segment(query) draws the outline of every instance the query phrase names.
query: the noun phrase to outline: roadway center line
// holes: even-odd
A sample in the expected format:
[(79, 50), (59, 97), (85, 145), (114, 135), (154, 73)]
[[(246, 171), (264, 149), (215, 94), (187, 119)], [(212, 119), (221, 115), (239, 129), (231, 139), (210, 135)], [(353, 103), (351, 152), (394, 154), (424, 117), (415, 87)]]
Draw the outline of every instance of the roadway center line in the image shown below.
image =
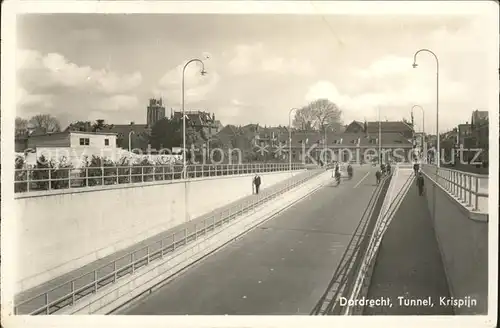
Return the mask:
[(371, 172), (367, 172), (365, 175), (353, 188), (357, 188), (361, 183), (370, 173)]

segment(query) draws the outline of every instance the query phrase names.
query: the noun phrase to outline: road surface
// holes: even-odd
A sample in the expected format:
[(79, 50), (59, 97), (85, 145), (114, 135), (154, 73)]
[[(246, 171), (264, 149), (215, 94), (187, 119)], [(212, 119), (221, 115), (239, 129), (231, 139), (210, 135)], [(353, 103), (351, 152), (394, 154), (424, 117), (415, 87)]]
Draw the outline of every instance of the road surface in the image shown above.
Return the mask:
[(186, 271), (152, 294), (123, 310), (118, 314), (141, 315), (250, 315), (309, 314), (324, 292), (352, 234), (359, 221), (372, 193), (375, 189), (373, 168), (366, 166), (361, 168), (356, 168), (355, 176), (352, 181), (344, 180), (339, 187), (331, 185), (326, 186), (273, 219), (263, 224), (240, 239), (233, 242)]

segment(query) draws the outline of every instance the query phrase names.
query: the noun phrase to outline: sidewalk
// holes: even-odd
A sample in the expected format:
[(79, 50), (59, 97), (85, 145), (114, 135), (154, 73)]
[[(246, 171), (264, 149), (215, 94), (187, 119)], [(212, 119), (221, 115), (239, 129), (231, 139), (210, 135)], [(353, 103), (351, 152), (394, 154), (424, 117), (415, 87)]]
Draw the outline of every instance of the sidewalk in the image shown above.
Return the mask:
[[(25, 300), (64, 284), (62, 287), (50, 292), (48, 297), (50, 302), (71, 292), (71, 286), (68, 282), (83, 275), (87, 275), (78, 280), (78, 286), (75, 282), (75, 288), (79, 288), (93, 281), (93, 271), (99, 268), (98, 277), (101, 277), (113, 271), (112, 266), (105, 267), (101, 270), (100, 268), (121, 257), (136, 250), (135, 259), (146, 255), (145, 246), (157, 243), (157, 249), (161, 248), (158, 241), (166, 239), (176, 232), (180, 239), (183, 229), (187, 229), (190, 233), (194, 231), (195, 225), (200, 228), (203, 223), (203, 220), (214, 215), (219, 215), (240, 204), (248, 203), (256, 195), (250, 195), (213, 211), (202, 216), (163, 232), (140, 243), (91, 263), (71, 272), (53, 279), (41, 285), (16, 295), (14, 304), (18, 304)], [(260, 194), (263, 195), (271, 194), (282, 188), (292, 179), (296, 180), (309, 174), (312, 170), (309, 170), (298, 174), (288, 179), (261, 190)], [(22, 314), (33, 311), (45, 304), (44, 296), (42, 296), (19, 308), (19, 313)], [(321, 174), (325, 170), (317, 170), (317, 174)], [(129, 263), (128, 259), (124, 259), (124, 263)], [(151, 251), (156, 250), (151, 247)]]
[[(418, 196), (417, 186), (413, 183), (390, 224), (382, 240), (368, 291), (367, 299), (388, 298), (392, 301), (392, 307), (365, 307), (363, 315), (454, 315), (451, 307), (439, 306), (439, 297), (450, 297), (444, 268), (431, 219), (428, 210), (425, 197)], [(401, 306), (398, 299), (401, 295), (405, 299), (423, 300), (431, 297), (434, 306)]]

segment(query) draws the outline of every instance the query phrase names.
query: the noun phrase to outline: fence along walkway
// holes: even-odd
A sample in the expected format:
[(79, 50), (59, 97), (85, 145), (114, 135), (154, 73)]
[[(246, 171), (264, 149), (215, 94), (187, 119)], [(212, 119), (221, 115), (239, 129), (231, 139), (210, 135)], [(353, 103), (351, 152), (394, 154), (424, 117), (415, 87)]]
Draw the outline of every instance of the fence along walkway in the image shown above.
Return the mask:
[[(189, 179), (207, 177), (248, 174), (272, 172), (289, 171), (291, 166), (287, 163), (254, 163), (250, 164), (226, 164), (188, 165), (184, 173), (182, 165), (151, 165), (145, 166), (141, 165), (119, 166), (109, 164), (99, 167), (87, 167), (79, 169), (59, 167), (29, 168), (15, 169), (14, 189), (16, 193), (60, 189), (88, 187), (107, 185), (179, 180), (184, 178)], [(301, 163), (292, 163), (291, 170), (301, 170), (306, 169), (306, 165)]]
[(423, 172), (447, 191), (453, 195), (458, 201), (462, 203), (471, 210), (482, 213), (488, 213), (488, 203), (489, 195), (488, 191), (489, 181), (489, 176), (485, 175), (482, 175), (444, 168), (438, 168), (433, 165), (423, 165)]
[[(244, 206), (256, 200), (256, 195), (250, 195), (195, 219), (187, 223), (180, 225), (132, 246), (124, 250), (115, 253), (50, 281), (41, 285), (19, 294), (15, 296), (16, 314), (28, 314), (59, 298), (64, 296), (73, 290), (85, 285), (90, 284), (94, 281), (96, 275), (100, 278), (114, 271), (113, 266), (109, 264), (114, 261), (123, 263), (114, 266), (124, 266), (131, 262), (129, 257), (123, 258), (126, 254), (134, 253), (134, 259), (139, 259), (146, 256), (148, 251), (151, 252), (157, 251), (161, 247), (159, 241), (171, 238), (175, 233), (180, 239), (204, 227), (204, 223), (209, 218), (216, 217), (218, 220), (228, 214), (230, 210), (240, 206)], [(267, 188), (263, 188), (259, 195), (262, 197), (275, 193), (287, 186), (292, 181), (298, 181), (302, 179), (309, 179), (325, 171), (320, 169), (318, 170), (302, 172), (286, 180), (273, 185)], [(151, 249), (147, 250), (147, 246), (156, 245), (158, 249)], [(70, 282), (77, 278), (77, 283), (72, 287)], [(262, 184), (265, 186), (265, 179)]]

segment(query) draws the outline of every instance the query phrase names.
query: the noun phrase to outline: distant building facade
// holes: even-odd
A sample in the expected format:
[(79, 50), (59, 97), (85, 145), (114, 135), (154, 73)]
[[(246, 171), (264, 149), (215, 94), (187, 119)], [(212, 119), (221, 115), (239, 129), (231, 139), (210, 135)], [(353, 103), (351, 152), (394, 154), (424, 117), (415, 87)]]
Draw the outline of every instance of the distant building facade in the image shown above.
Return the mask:
[[(335, 132), (331, 131), (323, 132), (311, 130), (301, 130), (291, 129), (291, 145), (289, 141), (289, 132), (287, 127), (262, 127), (257, 124), (251, 124), (241, 127), (227, 125), (219, 134), (217, 138), (225, 140), (224, 144), (234, 148), (249, 149), (254, 155), (254, 161), (268, 160), (273, 161), (281, 160), (288, 161), (290, 149), (292, 162), (311, 162), (311, 158), (318, 160), (323, 157), (326, 161), (337, 160), (347, 162), (347, 161), (368, 162), (377, 158), (380, 148), (384, 154), (383, 160), (387, 161), (396, 157), (396, 150), (400, 157), (408, 158), (409, 154), (413, 149), (411, 137), (407, 132), (408, 128), (404, 126), (400, 127), (399, 132), (382, 132), (380, 141), (378, 132), (369, 134), (365, 132), (365, 125), (360, 122), (353, 122), (345, 128), (355, 132)], [(259, 154), (259, 149), (266, 149), (267, 151)]]
[(464, 124), (459, 124), (457, 127), (457, 146), (462, 146), (465, 148), (469, 148), (474, 147), (473, 144), (472, 136), (471, 131), (471, 126), (472, 125), (467, 122)]
[(317, 132), (312, 133), (308, 132), (296, 132), (292, 134), (292, 161), (310, 161), (310, 157), (317, 159), (323, 158), (328, 161), (334, 160), (344, 162), (352, 161), (359, 162), (369, 162), (378, 158), (380, 149), (382, 152), (382, 160), (387, 161), (399, 158), (408, 159), (413, 147), (412, 142), (399, 133), (382, 133), (380, 141), (378, 135), (368, 135), (364, 133), (327, 133), (326, 140), (326, 144), (324, 134)]
[(347, 126), (344, 132), (347, 133), (364, 133), (370, 135), (375, 135), (379, 133), (379, 128), (382, 133), (393, 133), (400, 134), (407, 139), (411, 139), (413, 135), (413, 129), (411, 125), (406, 122), (402, 121), (376, 121), (366, 122), (354, 121)]
[(489, 149), (489, 115), (488, 111), (481, 111), (477, 110), (472, 113), (471, 122), (471, 135), (474, 139), (475, 143), (475, 147), (483, 149)]
[(147, 108), (147, 121), (146, 121), (148, 126), (151, 127), (158, 121), (166, 117), (166, 113), (165, 108), (163, 105), (163, 103), (162, 99), (157, 99), (151, 98), (153, 99), (149, 99), (149, 104)]
[[(197, 110), (190, 111), (185, 111), (186, 116), (187, 120), (186, 123), (197, 130), (202, 131), (207, 139), (211, 138), (217, 134), (221, 130), (222, 126), (220, 122), (215, 119), (215, 114)], [(171, 118), (176, 119), (182, 119), (182, 111), (174, 111), (171, 116)]]

